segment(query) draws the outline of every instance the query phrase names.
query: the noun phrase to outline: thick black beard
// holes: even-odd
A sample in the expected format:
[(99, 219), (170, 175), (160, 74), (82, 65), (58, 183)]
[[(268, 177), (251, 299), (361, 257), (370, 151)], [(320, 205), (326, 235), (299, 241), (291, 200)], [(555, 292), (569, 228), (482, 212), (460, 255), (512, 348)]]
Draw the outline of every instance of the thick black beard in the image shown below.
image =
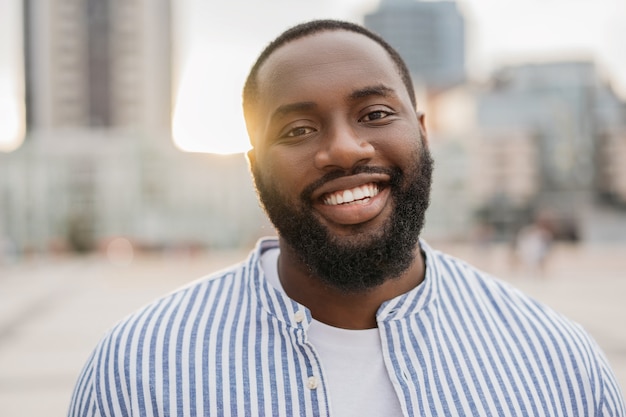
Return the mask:
[[(359, 293), (366, 292), (380, 285), (389, 279), (397, 278), (410, 267), (414, 259), (426, 212), (429, 205), (433, 163), (430, 153), (422, 141), (421, 151), (415, 150), (414, 165), (404, 174), (398, 169), (386, 169), (361, 166), (350, 172), (331, 172), (302, 192), (299, 205), (290, 203), (272, 184), (266, 182), (256, 166), (252, 169), (257, 192), (267, 214), (280, 235), (293, 249), (300, 259), (309, 269), (311, 274), (334, 288), (346, 293)], [(389, 221), (373, 236), (359, 236), (354, 239), (332, 236), (313, 214), (311, 194), (313, 190), (331, 179), (361, 172), (388, 173), (391, 178), (389, 185), (395, 207)], [(354, 229), (357, 235), (360, 226), (355, 224)]]

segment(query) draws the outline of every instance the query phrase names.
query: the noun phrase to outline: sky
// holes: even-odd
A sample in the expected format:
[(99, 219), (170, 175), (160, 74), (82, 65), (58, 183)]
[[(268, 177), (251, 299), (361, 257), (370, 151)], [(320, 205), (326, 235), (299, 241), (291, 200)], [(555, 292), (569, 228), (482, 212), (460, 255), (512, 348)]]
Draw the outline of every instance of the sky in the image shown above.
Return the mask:
[[(361, 22), (363, 14), (375, 10), (379, 0), (231, 0), (227, 1), (195, 0), (173, 0), (176, 50), (175, 63), (176, 97), (173, 134), (178, 147), (184, 150), (223, 153), (242, 152), (248, 147), (240, 106), (240, 92), (247, 72), (261, 49), (275, 36), (288, 27), (310, 18), (336, 18)], [(467, 53), (467, 66), (470, 77), (479, 81), (500, 65), (550, 59), (589, 58), (596, 60), (602, 74), (608, 78), (622, 97), (626, 96), (626, 0), (458, 0), (458, 4), (466, 19)], [(0, 116), (4, 119), (0, 125), (0, 151), (14, 149), (23, 135), (22, 84), (20, 72), (20, 0), (0, 0)], [(223, 122), (208, 124), (209, 114)]]

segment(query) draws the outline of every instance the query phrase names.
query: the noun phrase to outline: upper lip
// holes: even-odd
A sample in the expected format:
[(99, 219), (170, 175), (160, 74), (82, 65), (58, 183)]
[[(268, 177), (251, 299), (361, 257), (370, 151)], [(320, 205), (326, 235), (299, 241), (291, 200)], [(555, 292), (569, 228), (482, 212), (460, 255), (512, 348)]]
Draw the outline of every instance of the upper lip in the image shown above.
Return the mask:
[(326, 194), (348, 189), (350, 189), (370, 183), (387, 183), (390, 179), (389, 175), (380, 173), (361, 173), (353, 175), (345, 176), (328, 181), (313, 191), (312, 198), (314, 201), (318, 201)]

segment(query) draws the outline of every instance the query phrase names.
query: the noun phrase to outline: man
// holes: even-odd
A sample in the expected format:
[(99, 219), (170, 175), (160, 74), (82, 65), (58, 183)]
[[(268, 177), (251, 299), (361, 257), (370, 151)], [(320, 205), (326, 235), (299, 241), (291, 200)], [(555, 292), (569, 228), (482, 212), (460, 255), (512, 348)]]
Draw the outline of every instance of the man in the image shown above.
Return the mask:
[(253, 149), (247, 154), (260, 199), (280, 238), (261, 240), (247, 260), (162, 298), (121, 322), (100, 342), (77, 383), (70, 410), (70, 416), (622, 416), (626, 414), (619, 386), (599, 348), (584, 331), (549, 309), (458, 260), (432, 250), (419, 236), (428, 202), (432, 168), (422, 114), (417, 111), (412, 84), (405, 65), (395, 51), (380, 38), (357, 25), (334, 21), (313, 21), (288, 30), (266, 48), (251, 71), (244, 89), (244, 112)]

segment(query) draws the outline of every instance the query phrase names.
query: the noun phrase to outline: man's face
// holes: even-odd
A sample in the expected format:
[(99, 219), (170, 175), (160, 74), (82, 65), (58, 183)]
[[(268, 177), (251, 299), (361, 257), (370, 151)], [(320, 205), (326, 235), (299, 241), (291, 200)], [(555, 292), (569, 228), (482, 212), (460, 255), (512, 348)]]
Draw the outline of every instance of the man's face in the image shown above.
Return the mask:
[(326, 31), (293, 41), (277, 49), (262, 66), (258, 74), (259, 98), (250, 134), (255, 148), (249, 152), (249, 158), (260, 199), (283, 240), (287, 242), (316, 276), (345, 291), (361, 291), (369, 289), (404, 272), (412, 262), (429, 197), (432, 162), (426, 146), (423, 119), (414, 109), (396, 66), (382, 47), (363, 35), (345, 31)]

